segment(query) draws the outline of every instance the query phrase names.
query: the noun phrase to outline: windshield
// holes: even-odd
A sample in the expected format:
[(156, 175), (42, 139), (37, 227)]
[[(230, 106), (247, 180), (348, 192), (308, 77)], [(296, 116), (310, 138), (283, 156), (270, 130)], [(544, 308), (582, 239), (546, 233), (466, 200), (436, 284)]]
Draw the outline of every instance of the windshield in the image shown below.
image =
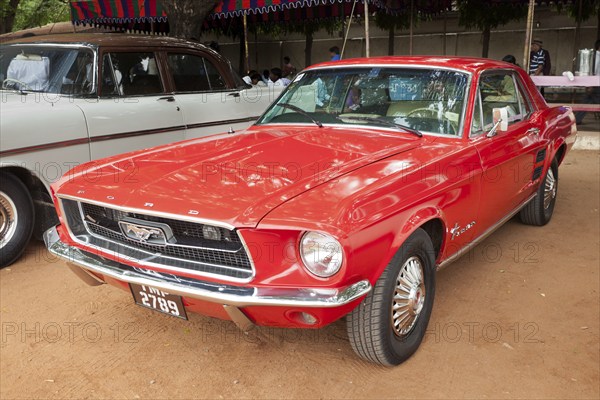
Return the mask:
[(30, 91), (61, 94), (88, 95), (95, 92), (95, 85), (94, 54), (91, 49), (83, 48), (73, 48), (31, 45), (6, 45), (0, 47), (0, 73), (1, 89), (8, 90)]
[[(285, 123), (310, 123), (383, 126), (389, 128), (395, 124), (405, 126), (414, 130), (426, 133), (457, 135), (463, 125), (465, 99), (469, 77), (467, 73), (436, 68), (417, 68), (407, 67), (332, 68), (308, 71), (298, 75), (275, 104), (270, 107), (257, 123), (262, 124)], [(286, 103), (296, 107), (286, 107)]]

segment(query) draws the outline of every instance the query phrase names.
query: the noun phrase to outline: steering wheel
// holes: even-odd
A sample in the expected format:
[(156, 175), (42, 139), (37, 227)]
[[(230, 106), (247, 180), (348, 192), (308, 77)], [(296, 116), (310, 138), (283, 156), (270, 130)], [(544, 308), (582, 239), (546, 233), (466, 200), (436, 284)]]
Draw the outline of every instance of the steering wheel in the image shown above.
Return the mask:
[(13, 82), (18, 84), (22, 86), (20, 89), (23, 89), (23, 87), (28, 90), (34, 91), (33, 90), (33, 88), (32, 88), (27, 84), (26, 83), (16, 79), (12, 78), (6, 78), (2, 83), (2, 89), (9, 89), (7, 83)]
[[(424, 107), (422, 108), (418, 108), (411, 111), (406, 114), (405, 118), (421, 118), (429, 120), (433, 120), (441, 122), (445, 126), (449, 127), (450, 134), (456, 134), (458, 129), (457, 122), (448, 117), (448, 113), (446, 112), (441, 113), (441, 120), (437, 110)], [(444, 133), (443, 131), (438, 133)]]
[(412, 110), (406, 114), (406, 117), (417, 117), (433, 119), (438, 119), (438, 111), (430, 108), (422, 107), (424, 108), (419, 108)]

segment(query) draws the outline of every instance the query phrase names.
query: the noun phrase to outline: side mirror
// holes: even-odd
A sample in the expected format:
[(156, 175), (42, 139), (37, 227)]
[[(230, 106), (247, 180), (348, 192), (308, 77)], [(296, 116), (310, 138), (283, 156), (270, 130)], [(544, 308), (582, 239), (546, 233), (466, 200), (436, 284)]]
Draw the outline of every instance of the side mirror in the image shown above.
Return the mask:
[(493, 114), (493, 120), (494, 124), (486, 136), (491, 137), (495, 136), (499, 132), (505, 132), (508, 128), (508, 112), (506, 106), (501, 108), (493, 108), (492, 112)]

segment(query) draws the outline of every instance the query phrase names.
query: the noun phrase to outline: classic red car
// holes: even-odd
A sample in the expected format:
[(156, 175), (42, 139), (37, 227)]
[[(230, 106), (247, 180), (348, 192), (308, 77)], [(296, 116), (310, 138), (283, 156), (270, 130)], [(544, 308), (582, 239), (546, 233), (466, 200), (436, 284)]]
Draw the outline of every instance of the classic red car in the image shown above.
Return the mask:
[(67, 260), (75, 273), (91, 285), (109, 283), (131, 292), (136, 304), (185, 319), (189, 311), (231, 320), (245, 330), (254, 325), (316, 329), (346, 316), (348, 333), (353, 349), (366, 360), (396, 366), (415, 352), (425, 333), (434, 300), (436, 270), (452, 262), (517, 213), (526, 224), (543, 225), (550, 221), (555, 205), (559, 166), (574, 142), (576, 131), (572, 111), (565, 107), (549, 108), (525, 72), (516, 66), (484, 59), (435, 57), (385, 57), (325, 63), (303, 70), (254, 126), (242, 131), (212, 136), (121, 155), (78, 167), (53, 186), (61, 224), (45, 234), (49, 251)]

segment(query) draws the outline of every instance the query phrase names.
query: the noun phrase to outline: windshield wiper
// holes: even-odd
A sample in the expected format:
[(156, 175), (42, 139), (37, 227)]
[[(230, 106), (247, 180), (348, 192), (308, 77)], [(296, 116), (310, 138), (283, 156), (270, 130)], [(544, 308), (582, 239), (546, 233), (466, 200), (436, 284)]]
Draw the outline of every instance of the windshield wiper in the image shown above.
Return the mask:
[(337, 116), (336, 118), (339, 120), (361, 121), (374, 122), (378, 123), (395, 128), (399, 128), (417, 136), (422, 137), (422, 133), (418, 130), (412, 128), (405, 125), (399, 124), (392, 121), (387, 120), (381, 117), (356, 116), (347, 116), (341, 117)]
[(297, 112), (311, 120), (314, 123), (320, 128), (322, 128), (323, 124), (318, 120), (314, 119), (309, 113), (299, 107), (296, 106), (291, 104), (285, 103), (276, 104), (281, 107), (290, 109)]

